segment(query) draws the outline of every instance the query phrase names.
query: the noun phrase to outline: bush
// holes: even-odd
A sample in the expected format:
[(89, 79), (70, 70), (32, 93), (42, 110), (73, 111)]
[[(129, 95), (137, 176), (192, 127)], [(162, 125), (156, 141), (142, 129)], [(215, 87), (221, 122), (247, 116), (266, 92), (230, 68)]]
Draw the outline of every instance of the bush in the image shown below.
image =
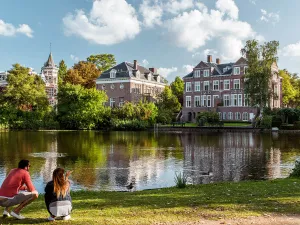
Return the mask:
[(216, 112), (200, 112), (199, 114), (198, 112), (197, 118), (197, 122), (199, 126), (203, 126), (206, 123), (210, 124), (208, 125), (213, 125), (218, 123), (219, 121), (219, 114)]
[(113, 130), (126, 130), (133, 131), (142, 130), (146, 130), (148, 126), (148, 123), (145, 121), (135, 120), (137, 119), (131, 120), (124, 120), (114, 119), (112, 120), (111, 121), (111, 125)]
[(176, 185), (176, 187), (179, 188), (185, 188), (187, 185), (187, 176), (182, 173), (178, 173), (180, 174), (175, 173), (175, 180), (174, 178)]
[(300, 161), (297, 160), (295, 163), (295, 166), (291, 173), (289, 177), (300, 177)]
[(272, 116), (265, 116), (267, 115), (263, 116), (260, 122), (260, 126), (261, 128), (265, 128), (270, 129), (272, 126)]
[(300, 130), (300, 121), (295, 121), (294, 124), (294, 129), (296, 130)]
[(281, 118), (277, 116), (273, 116), (272, 119), (272, 127), (276, 127), (280, 128), (282, 124), (282, 119)]

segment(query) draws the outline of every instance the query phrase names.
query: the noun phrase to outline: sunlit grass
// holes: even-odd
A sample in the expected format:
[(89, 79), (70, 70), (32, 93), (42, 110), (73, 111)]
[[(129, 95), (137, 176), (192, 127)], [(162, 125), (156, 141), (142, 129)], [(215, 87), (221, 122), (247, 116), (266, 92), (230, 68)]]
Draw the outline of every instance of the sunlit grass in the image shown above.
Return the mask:
[[(165, 223), (196, 222), (202, 219), (208, 219), (213, 220), (221, 218), (229, 218), (255, 216), (263, 215), (264, 213), (273, 214), (291, 214), (300, 215), (300, 180), (296, 179), (282, 179), (271, 181), (248, 181), (237, 183), (220, 183), (192, 186), (188, 186), (184, 189), (170, 188), (133, 192), (97, 192), (81, 191), (72, 193), (73, 203), (72, 221), (58, 221), (55, 223), (72, 224), (120, 224), (124, 225), (129, 224), (150, 224)], [(30, 224), (35, 223), (44, 224), (48, 224), (45, 218), (48, 216), (43, 200), (43, 195), (39, 199), (23, 211), (23, 215), (29, 218), (23, 221), (18, 221), (12, 218), (0, 219), (1, 224), (13, 223)]]

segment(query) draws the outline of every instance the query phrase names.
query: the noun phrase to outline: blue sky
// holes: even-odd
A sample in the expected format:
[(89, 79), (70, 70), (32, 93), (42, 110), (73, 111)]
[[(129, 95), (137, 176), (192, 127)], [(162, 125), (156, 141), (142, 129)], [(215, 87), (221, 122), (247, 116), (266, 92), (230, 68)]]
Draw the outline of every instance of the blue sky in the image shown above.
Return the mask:
[(79, 60), (85, 60), (90, 54), (107, 53), (114, 54), (118, 62), (138, 60), (139, 63), (147, 67), (156, 67), (171, 82), (176, 75), (184, 76), (199, 62), (206, 59), (206, 54), (212, 54), (214, 59), (219, 56), (223, 62), (232, 62), (237, 60), (240, 55), (240, 49), (244, 44), (246, 40), (255, 38), (261, 41), (277, 40), (280, 42), (279, 65), (281, 69), (285, 68), (292, 72), (300, 72), (300, 32), (299, 27), (300, 15), (298, 11), (300, 7), (300, 0), (156, 0), (53, 0), (49, 1), (33, 0), (0, 0), (0, 71), (8, 70), (16, 62), (32, 68), (39, 72), (43, 64), (48, 58), (50, 41), (52, 45), (52, 51), (56, 64), (63, 58), (69, 67)]

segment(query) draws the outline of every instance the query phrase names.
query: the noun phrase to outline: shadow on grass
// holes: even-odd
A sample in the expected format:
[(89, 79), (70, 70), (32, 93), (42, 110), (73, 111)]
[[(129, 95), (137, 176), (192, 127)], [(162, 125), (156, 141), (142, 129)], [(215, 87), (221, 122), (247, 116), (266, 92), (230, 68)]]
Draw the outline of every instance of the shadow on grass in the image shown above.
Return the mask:
[(39, 219), (41, 218), (37, 219), (27, 218), (23, 220), (18, 220), (14, 218), (10, 217), (11, 218), (5, 218), (1, 217), (0, 220), (0, 224), (42, 224), (47, 222), (49, 221), (45, 218), (46, 219)]

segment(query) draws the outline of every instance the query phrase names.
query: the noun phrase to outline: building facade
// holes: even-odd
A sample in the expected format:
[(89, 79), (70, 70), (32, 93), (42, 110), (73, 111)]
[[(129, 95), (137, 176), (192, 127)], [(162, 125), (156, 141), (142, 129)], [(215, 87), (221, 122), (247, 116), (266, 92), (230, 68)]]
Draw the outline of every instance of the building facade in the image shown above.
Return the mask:
[[(219, 113), (220, 119), (224, 120), (247, 121), (251, 121), (255, 116), (257, 109), (248, 105), (248, 98), (244, 91), (244, 76), (248, 67), (247, 60), (246, 58), (242, 57), (236, 62), (232, 63), (221, 64), (220, 59), (216, 59), (215, 64), (212, 60), (212, 55), (207, 55), (207, 62), (202, 61), (194, 68), (192, 72), (187, 75), (183, 78), (185, 86), (184, 95), (184, 101), (181, 119), (184, 121), (190, 121), (195, 122), (197, 114), (204, 111), (213, 111)], [(272, 67), (272, 76), (270, 84), (273, 92), (277, 97), (270, 100), (269, 106), (272, 108), (280, 108), (282, 100), (281, 87), (281, 79), (278, 74), (278, 66), (274, 63)]]
[(58, 83), (58, 72), (59, 68), (55, 65), (52, 55), (52, 53), (50, 53), (48, 59), (44, 65), (41, 70), (41, 77), (45, 83), (46, 87), (46, 91), (49, 103), (51, 106), (55, 106), (57, 103)]
[(165, 79), (157, 73), (157, 69), (153, 68), (148, 69), (144, 67), (138, 65), (138, 63), (135, 59), (134, 62), (135, 63), (123, 62), (113, 67), (108, 70), (103, 72), (100, 77), (96, 81), (96, 89), (105, 91), (108, 97), (108, 101), (107, 105), (112, 107), (121, 106), (126, 102), (130, 102), (137, 103), (140, 101), (144, 101), (151, 102), (155, 101), (157, 95), (163, 91), (166, 85)]

